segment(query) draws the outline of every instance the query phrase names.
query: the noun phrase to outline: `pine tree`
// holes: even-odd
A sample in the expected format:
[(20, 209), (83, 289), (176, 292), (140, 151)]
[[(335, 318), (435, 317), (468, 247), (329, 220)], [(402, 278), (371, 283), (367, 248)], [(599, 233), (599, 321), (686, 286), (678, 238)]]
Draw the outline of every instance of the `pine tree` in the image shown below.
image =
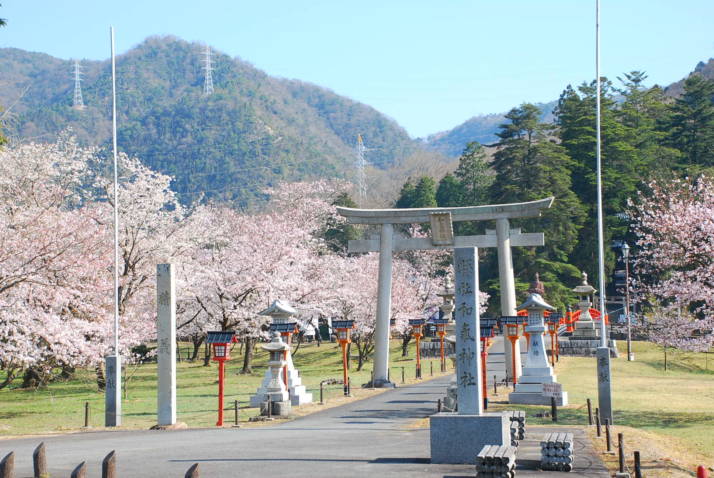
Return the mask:
[(714, 81), (708, 80), (695, 73), (685, 80), (684, 87), (684, 94), (675, 101), (670, 119), (667, 123), (669, 134), (668, 140), (671, 145), (677, 148), (683, 153), (685, 164), (689, 166), (693, 166), (697, 169), (714, 166)]
[(460, 204), (465, 206), (485, 204), (488, 197), (488, 188), (492, 182), (493, 178), (486, 160), (486, 154), (481, 144), (477, 142), (470, 142), (466, 147), (459, 159), (459, 165), (454, 174), (459, 181), (461, 188), (461, 193), (459, 199)]

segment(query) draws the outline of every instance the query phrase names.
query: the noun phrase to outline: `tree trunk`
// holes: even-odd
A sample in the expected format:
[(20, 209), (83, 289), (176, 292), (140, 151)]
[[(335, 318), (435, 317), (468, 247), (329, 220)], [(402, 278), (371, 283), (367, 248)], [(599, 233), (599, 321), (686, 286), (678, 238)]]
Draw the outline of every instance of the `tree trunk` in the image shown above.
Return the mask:
[(207, 367), (209, 365), (211, 357), (210, 347), (208, 343), (205, 343), (204, 353), (204, 357), (203, 362), (204, 360), (203, 366)]
[(98, 390), (100, 391), (104, 391), (106, 387), (106, 380), (104, 372), (103, 363), (99, 361), (95, 367)]
[(13, 368), (12, 369), (8, 369), (6, 372), (6, 377), (0, 385), (0, 390), (6, 387), (16, 378), (17, 370)]
[(49, 378), (47, 374), (44, 374), (39, 370), (33, 367), (29, 367), (25, 372), (23, 376), (23, 381), (22, 388), (29, 388), (36, 389), (42, 387), (46, 385)]
[(201, 345), (203, 344), (204, 339), (203, 335), (199, 337), (195, 336), (192, 338), (193, 350), (190, 360), (192, 362), (196, 361), (200, 350)]
[(402, 357), (408, 357), (408, 347), (411, 341), (412, 335), (408, 333), (404, 333), (406, 334), (402, 336), (402, 345), (401, 343), (402, 351)]
[(255, 338), (249, 337), (245, 337), (245, 344), (243, 364), (240, 374), (252, 374), (252, 361), (254, 352)]
[(70, 380), (74, 378), (75, 370), (75, 369), (76, 368), (65, 365), (64, 367), (63, 365), (60, 375), (60, 379), (65, 380)]

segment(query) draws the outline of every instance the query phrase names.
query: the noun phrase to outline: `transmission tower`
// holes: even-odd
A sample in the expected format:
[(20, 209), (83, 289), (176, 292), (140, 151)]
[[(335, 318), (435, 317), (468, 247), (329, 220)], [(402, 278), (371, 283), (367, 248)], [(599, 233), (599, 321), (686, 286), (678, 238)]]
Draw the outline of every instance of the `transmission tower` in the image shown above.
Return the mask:
[(365, 170), (366, 166), (365, 153), (366, 149), (363, 142), (361, 134), (358, 134), (356, 148), (356, 157), (357, 181), (358, 193), (360, 201), (360, 205), (364, 205), (366, 199), (367, 191), (366, 177)]
[(214, 91), (213, 80), (212, 75), (213, 67), (212, 69), (211, 51), (210, 46), (206, 45), (205, 52), (204, 66), (203, 68), (205, 71), (204, 94), (205, 96), (211, 95)]
[(83, 103), (83, 99), (81, 89), (81, 67), (79, 61), (75, 59), (74, 66), (74, 87), (73, 108), (79, 110), (83, 110), (85, 107)]

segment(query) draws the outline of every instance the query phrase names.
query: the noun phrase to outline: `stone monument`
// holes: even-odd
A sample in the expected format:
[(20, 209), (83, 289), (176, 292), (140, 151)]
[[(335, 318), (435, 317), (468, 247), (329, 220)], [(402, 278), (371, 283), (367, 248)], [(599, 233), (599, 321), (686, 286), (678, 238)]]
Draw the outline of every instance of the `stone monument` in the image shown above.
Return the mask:
[(173, 264), (157, 264), (157, 347), (158, 379), (157, 410), (158, 426), (170, 426), (176, 424), (176, 305), (175, 276)]
[[(532, 291), (540, 289), (533, 287), (528, 298), (519, 308), (528, 310), (528, 324), (525, 329), (530, 335), (530, 342), (525, 366), (523, 367), (522, 374), (513, 392), (509, 395), (509, 403), (551, 405), (550, 397), (543, 396), (543, 384), (557, 383), (557, 379), (548, 361), (545, 345), (543, 339), (546, 328), (544, 321), (544, 310), (554, 310), (554, 308), (545, 302), (540, 294)], [(568, 404), (567, 392), (563, 391), (560, 399), (555, 403), (559, 406), (564, 406)]]
[(458, 412), (443, 412), (430, 416), (431, 463), (475, 463), (477, 453), (485, 445), (510, 445), (510, 423), (504, 415), (496, 413), (483, 413), (483, 404), (481, 370), (482, 365), (479, 347), (480, 319), (478, 299), (479, 286), (478, 277), (478, 261), (476, 248), (455, 248), (454, 253), (455, 285), (456, 297), (455, 310), (456, 328), (456, 370), (458, 405)]
[[(301, 378), (293, 363), (290, 348), (290, 339), (295, 328), (295, 323), (290, 320), (298, 312), (286, 302), (279, 300), (275, 300), (271, 306), (259, 313), (259, 315), (266, 315), (272, 318), (271, 330), (275, 331), (281, 334), (286, 340), (284, 341), (287, 347), (285, 351), (285, 365), (283, 369), (283, 381), (286, 383), (292, 405), (297, 406), (312, 402), (312, 394), (306, 392), (306, 388), (301, 382)], [(255, 395), (251, 397), (250, 403), (252, 407), (257, 407), (263, 399), (262, 398), (267, 392), (267, 386), (270, 382), (272, 378), (269, 370), (266, 370), (262, 383)]]

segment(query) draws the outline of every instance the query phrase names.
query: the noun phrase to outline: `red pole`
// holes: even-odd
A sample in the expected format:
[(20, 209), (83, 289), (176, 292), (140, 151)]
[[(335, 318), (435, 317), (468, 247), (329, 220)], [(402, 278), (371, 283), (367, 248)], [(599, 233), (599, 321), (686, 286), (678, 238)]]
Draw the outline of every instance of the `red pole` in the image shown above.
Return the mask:
[(215, 426), (223, 426), (223, 419), (224, 397), (224, 360), (218, 360), (219, 368), (218, 370), (219, 374), (219, 382), (218, 405), (218, 420)]
[(419, 348), (421, 334), (419, 333), (417, 334), (416, 335), (416, 350), (417, 366), (417, 370), (418, 378), (421, 378), (421, 373), (420, 352), (420, 346)]
[(488, 398), (487, 375), (487, 360), (486, 339), (481, 337), (481, 343), (482, 347), (481, 351), (482, 367), (482, 382), (483, 398)]
[(444, 333), (440, 333), (440, 350), (441, 370), (442, 372), (445, 371), (445, 361), (444, 340)]
[(347, 396), (349, 395), (349, 381), (347, 363), (347, 344), (345, 341), (341, 341), (342, 352), (343, 370), (343, 387), (344, 395)]

